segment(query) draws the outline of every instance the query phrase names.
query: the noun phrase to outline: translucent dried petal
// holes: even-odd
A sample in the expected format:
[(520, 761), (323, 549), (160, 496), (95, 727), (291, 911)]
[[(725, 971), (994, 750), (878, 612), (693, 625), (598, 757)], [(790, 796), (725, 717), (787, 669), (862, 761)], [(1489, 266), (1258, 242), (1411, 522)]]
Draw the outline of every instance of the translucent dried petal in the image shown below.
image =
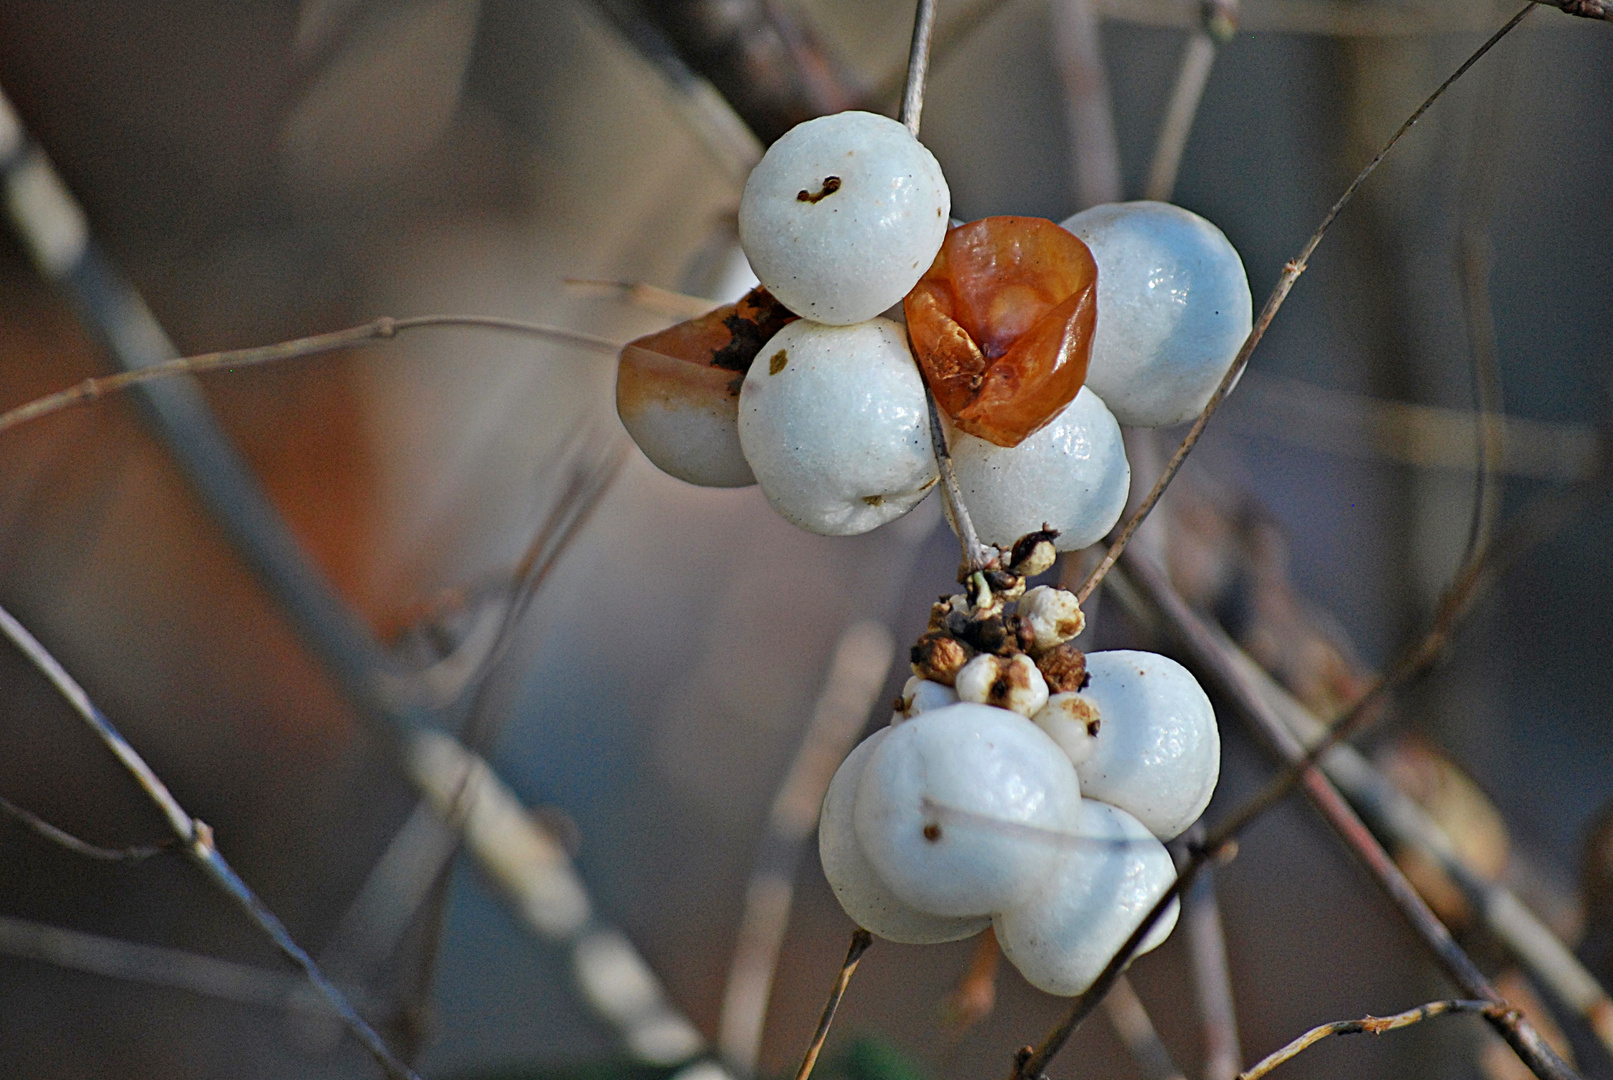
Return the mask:
[(1076, 396), (1084, 382), (1096, 323), (1096, 264), (1084, 243), (1048, 220), (993, 216), (950, 230), (932, 267), (903, 301), (916, 356), (938, 403), (963, 431), (1004, 447), (1015, 446), (1058, 414)]

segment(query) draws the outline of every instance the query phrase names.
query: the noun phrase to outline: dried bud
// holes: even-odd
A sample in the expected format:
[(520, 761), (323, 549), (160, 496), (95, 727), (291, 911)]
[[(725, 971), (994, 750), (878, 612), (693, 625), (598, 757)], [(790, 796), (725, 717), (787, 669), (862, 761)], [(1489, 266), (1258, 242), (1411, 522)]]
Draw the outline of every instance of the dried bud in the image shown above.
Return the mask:
[(1037, 656), (1036, 664), (1053, 692), (1075, 692), (1085, 688), (1089, 680), (1084, 653), (1066, 642)]
[(983, 653), (970, 661), (956, 676), (956, 687), (960, 700), (981, 703), (1005, 709), (1030, 717), (1043, 707), (1048, 699), (1048, 687), (1042, 675), (1028, 656), (1021, 654), (1008, 658)]
[(1034, 634), (1033, 653), (1039, 653), (1055, 647), (1077, 636), (1084, 628), (1085, 618), (1073, 593), (1045, 586), (1040, 586), (1027, 592), (1020, 602), (1018, 612), (1029, 624)]
[(1069, 692), (1051, 694), (1046, 705), (1032, 717), (1033, 721), (1058, 743), (1074, 765), (1080, 766), (1091, 757), (1096, 747), (1095, 741), (1102, 726), (1097, 706), (1081, 695)]
[(1005, 626), (1010, 636), (1014, 639), (1018, 646), (1018, 651), (1025, 652), (1030, 652), (1034, 643), (1034, 633), (1028, 621), (1016, 614), (1005, 617)]
[(996, 599), (1002, 602), (1011, 602), (1017, 600), (1025, 592), (1025, 582), (1023, 577), (998, 569), (984, 571), (984, 576)]
[(908, 679), (902, 694), (896, 701), (892, 724), (898, 724), (923, 712), (938, 709), (957, 702), (959, 696), (953, 688), (920, 678), (916, 675)]
[(1025, 535), (1015, 542), (1009, 560), (1009, 568), (1012, 573), (1028, 578), (1045, 572), (1052, 567), (1058, 555), (1053, 542), (1058, 535), (1058, 530), (1050, 529), (1045, 526), (1042, 530)]
[(946, 686), (953, 686), (956, 675), (976, 653), (973, 649), (944, 632), (930, 631), (921, 636), (911, 650), (910, 659), (913, 672), (920, 678)]

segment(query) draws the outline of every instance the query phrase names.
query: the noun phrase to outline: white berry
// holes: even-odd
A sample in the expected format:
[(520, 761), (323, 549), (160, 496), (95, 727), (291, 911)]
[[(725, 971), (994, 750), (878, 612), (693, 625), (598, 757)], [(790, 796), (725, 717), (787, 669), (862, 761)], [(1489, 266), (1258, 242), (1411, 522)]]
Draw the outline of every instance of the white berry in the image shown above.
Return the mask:
[(1008, 549), (1018, 538), (1047, 526), (1060, 531), (1054, 545), (1060, 550), (1078, 550), (1100, 540), (1114, 525), (1123, 511), (1131, 477), (1118, 424), (1098, 395), (1084, 387), (1055, 419), (1014, 447), (1004, 448), (947, 426), (949, 446), (966, 505), (982, 542)]
[(739, 487), (756, 483), (742, 453), (737, 430), (738, 393), (733, 387), (740, 373), (696, 364), (630, 345), (625, 348), (618, 376), (617, 395), (618, 413), (630, 436), (652, 463), (671, 476), (700, 486)]
[(931, 448), (924, 384), (909, 352), (904, 330), (883, 318), (840, 328), (802, 320), (787, 325), (763, 347), (742, 383), (739, 406), (739, 436), (744, 455), (770, 503), (786, 519), (806, 530), (828, 536), (863, 533), (905, 514), (923, 498), (938, 479)]
[(956, 689), (933, 681), (923, 679), (916, 675), (910, 676), (904, 686), (898, 709), (893, 713), (892, 724), (898, 724), (922, 713), (955, 704), (959, 699)]
[(1180, 207), (1157, 201), (1098, 205), (1069, 218), (1062, 226), (1087, 243), (1098, 265), (1097, 324), (1085, 383), (1101, 396), (1122, 425), (1153, 427), (1190, 420), (1203, 408), (1242, 345), (1251, 328), (1252, 301), (1242, 261), (1223, 233), (1210, 222)]
[(870, 865), (898, 899), (922, 911), (949, 916), (978, 916), (1002, 910), (1028, 898), (1059, 857), (1059, 836), (1074, 829), (1081, 801), (1078, 779), (1068, 759), (1038, 727), (1016, 714), (982, 705), (962, 703), (921, 715), (888, 731), (863, 771), (854, 812), (855, 832)]
[(1048, 701), (1048, 689), (1045, 679), (1029, 656), (1020, 654), (1010, 657), (982, 654), (970, 660), (955, 676), (956, 693), (961, 701), (990, 705), (1030, 718)]
[(1085, 658), (1090, 681), (1081, 694), (1097, 711), (1102, 727), (1091, 756), (1077, 767), (1084, 794), (1125, 809), (1164, 841), (1180, 834), (1198, 819), (1209, 802), (1219, 775), (1220, 743), (1212, 705), (1192, 674), (1171, 658), (1150, 652), (1118, 650), (1088, 653)]
[[(1175, 870), (1167, 850), (1143, 825), (1119, 809), (1088, 798), (1082, 802), (1077, 836), (1039, 890), (1023, 904), (1000, 913), (993, 921), (1004, 954), (1032, 985), (1049, 993), (1067, 996), (1081, 993), (1089, 987), (1175, 880)], [(1174, 900), (1142, 941), (1135, 955), (1150, 951), (1167, 937), (1177, 921), (1179, 906)]]
[(1067, 591), (1047, 586), (1039, 586), (1026, 592), (1019, 602), (1017, 612), (1031, 628), (1034, 635), (1033, 650), (1038, 654), (1079, 636), (1085, 625), (1085, 619), (1075, 595)]
[(888, 729), (876, 732), (852, 751), (838, 769), (826, 794), (819, 820), (819, 851), (824, 873), (842, 907), (858, 925), (887, 940), (911, 944), (939, 943), (972, 936), (989, 924), (989, 917), (951, 918), (925, 914), (897, 900), (872, 869), (856, 840), (853, 824), (853, 810), (859, 782), (870, 757), (886, 735)]
[(1045, 704), (1031, 719), (1054, 740), (1077, 768), (1089, 760), (1095, 751), (1102, 727), (1098, 709), (1080, 694), (1073, 692), (1061, 692), (1050, 696)]
[(948, 187), (935, 157), (896, 120), (855, 110), (818, 118), (795, 126), (769, 148), (748, 179), (741, 200), (738, 223), (741, 244), (758, 278), (786, 307), (807, 319), (845, 326), (872, 318), (902, 300), (933, 262), (946, 233), (951, 202)]

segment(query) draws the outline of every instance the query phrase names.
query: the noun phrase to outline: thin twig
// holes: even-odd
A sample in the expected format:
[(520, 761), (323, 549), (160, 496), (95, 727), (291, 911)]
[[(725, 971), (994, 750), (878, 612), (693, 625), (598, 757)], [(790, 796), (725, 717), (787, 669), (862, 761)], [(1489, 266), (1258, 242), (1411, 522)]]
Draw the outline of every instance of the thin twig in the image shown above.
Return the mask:
[(957, 478), (937, 404), (927, 384), (925, 388), (928, 411), (932, 449), (943, 484), (943, 494), (947, 501), (956, 527), (963, 553), (964, 577), (973, 575), (986, 567), (995, 553), (982, 544), (965, 503), (960, 483)]
[(1493, 1002), (1474, 1000), (1443, 1000), (1429, 1003), (1408, 1011), (1385, 1017), (1370, 1016), (1357, 1020), (1340, 1021), (1318, 1026), (1262, 1060), (1250, 1069), (1239, 1074), (1237, 1080), (1258, 1080), (1279, 1065), (1291, 1059), (1307, 1048), (1328, 1037), (1362, 1033), (1377, 1034), (1409, 1026), (1439, 1015), (1466, 1013), (1488, 1013), (1498, 1008)]
[(907, 72), (902, 102), (898, 118), (915, 138), (918, 136), (935, 25), (936, 0), (918, 0), (908, 59)]
[(1440, 97), (1478, 61), (1533, 10), (1532, 2), (1521, 10), (1462, 63), (1443, 83), (1428, 96), (1351, 182), (1295, 258), (1286, 263), (1278, 281), (1225, 375), (1168, 463), (1152, 490), (1121, 528), (1106, 553), (1076, 593), (1078, 601), (1084, 602), (1112, 567), (1144, 519), (1148, 516), (1201, 436), (1211, 417), (1215, 414), (1307, 264), (1341, 211), (1394, 147)]
[(716, 305), (712, 300), (676, 292), (642, 282), (594, 279), (564, 278), (563, 283), (570, 289), (611, 294), (643, 309), (674, 318), (683, 319), (695, 318), (709, 313)]
[(371, 341), (390, 339), (403, 331), (431, 327), (479, 328), (545, 338), (614, 355), (622, 345), (593, 335), (525, 321), (486, 316), (448, 315), (401, 318), (382, 317), (363, 325), (269, 345), (183, 357), (108, 376), (89, 378), (75, 385), (0, 413), (0, 433), (33, 419), (140, 384), (223, 369), (246, 368), (279, 361), (309, 357)]
[(211, 828), (185, 811), (158, 776), (91, 701), (85, 691), (31, 633), (6, 610), (0, 606), (0, 631), (43, 673), (133, 777), (164, 816), (189, 858), (239, 907), (307, 977), (390, 1076), (418, 1080), (417, 1075), (393, 1055), (385, 1043), (291, 936), (285, 927), (236, 873), (215, 845)]
[(174, 841), (170, 840), (153, 844), (115, 849), (103, 847), (85, 841), (63, 830), (28, 810), (0, 796), (0, 811), (15, 818), (37, 835), (76, 854), (100, 861), (137, 863), (175, 849)]
[(1100, 204), (1117, 202), (1123, 197), (1122, 170), (1107, 74), (1102, 52), (1098, 19), (1093, 0), (1059, 0), (1052, 7), (1053, 46), (1062, 86), (1067, 126), (1070, 138), (1070, 182), (1078, 210)]
[(808, 1080), (825, 1042), (837, 1009), (862, 956), (872, 943), (872, 935), (865, 929), (859, 928), (853, 933), (848, 951), (826, 1003), (815, 1032), (794, 1080)]
[(837, 768), (853, 747), (879, 697), (896, 646), (893, 636), (883, 624), (864, 620), (854, 623), (841, 634), (805, 731), (772, 801), (766, 833), (759, 845), (749, 880), (718, 1024), (718, 1048), (724, 1059), (743, 1077), (755, 1074), (778, 958), (788, 925), (797, 871), (817, 821), (818, 811)]

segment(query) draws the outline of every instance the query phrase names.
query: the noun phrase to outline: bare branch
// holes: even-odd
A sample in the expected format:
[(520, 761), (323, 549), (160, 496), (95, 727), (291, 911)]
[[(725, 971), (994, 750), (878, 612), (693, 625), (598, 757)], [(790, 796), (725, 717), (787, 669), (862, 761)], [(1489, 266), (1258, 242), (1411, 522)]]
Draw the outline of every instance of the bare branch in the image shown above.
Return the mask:
[[(1187, 932), (1190, 967), (1202, 1024), (1205, 1049), (1204, 1080), (1233, 1080), (1240, 1068), (1242, 1058), (1222, 921), (1214, 884), (1214, 870), (1206, 865), (1183, 893), (1181, 919)], [(1196, 826), (1190, 844), (1203, 842), (1203, 826)]]
[(713, 301), (668, 290), (642, 282), (565, 278), (564, 285), (574, 290), (615, 296), (643, 309), (677, 319), (695, 318), (707, 314), (715, 305)]
[(820, 1018), (819, 1023), (794, 1080), (809, 1080), (813, 1068), (825, 1042), (837, 1009), (862, 956), (871, 944), (872, 937), (868, 930), (858, 928), (852, 936), (849, 948)]
[(286, 360), (304, 358), (358, 345), (373, 340), (387, 340), (407, 330), (431, 327), (477, 328), (543, 338), (615, 355), (621, 344), (584, 333), (530, 322), (486, 316), (450, 315), (402, 318), (383, 317), (360, 326), (269, 345), (183, 357), (108, 376), (87, 379), (73, 386), (0, 413), (0, 433), (39, 417), (140, 384), (224, 369), (233, 370)]
[(1119, 1037), (1147, 1080), (1185, 1080), (1185, 1076), (1176, 1065), (1130, 981), (1122, 975), (1104, 1001), (1106, 1014)]
[(994, 559), (996, 552), (982, 544), (964, 501), (961, 486), (957, 478), (937, 404), (927, 383), (925, 389), (929, 415), (930, 433), (933, 451), (942, 481), (943, 492), (958, 533), (963, 556), (964, 577), (980, 572)]
[(28, 810), (0, 796), (0, 811), (13, 817), (37, 835), (76, 854), (99, 861), (116, 862), (142, 862), (156, 855), (175, 850), (173, 840), (147, 845), (113, 849), (91, 844), (61, 829)]
[(1376, 1034), (1405, 1027), (1441, 1015), (1465, 1013), (1487, 1013), (1497, 1010), (1498, 1006), (1488, 1001), (1466, 1000), (1444, 1000), (1429, 1003), (1412, 1010), (1386, 1017), (1367, 1017), (1357, 1020), (1342, 1021), (1321, 1025), (1312, 1029), (1239, 1075), (1237, 1080), (1257, 1080), (1317, 1042), (1332, 1036), (1363, 1033)]
[(1180, 444), (1151, 491), (1117, 533), (1106, 554), (1075, 593), (1083, 603), (1115, 563), (1133, 535), (1152, 510), (1203, 433), (1209, 421), (1220, 406), (1300, 275), (1341, 211), (1401, 139), (1445, 92), (1534, 9), (1528, 4), (1468, 57), (1410, 116), (1348, 186), (1298, 254), (1285, 265), (1277, 283), (1256, 320), (1251, 331), (1211, 397)]
[(1217, 53), (1217, 43), (1208, 30), (1202, 29), (1192, 33), (1184, 49), (1178, 73), (1156, 141), (1145, 191), (1146, 199), (1169, 202), (1172, 196), (1185, 147)]
[(1122, 199), (1122, 172), (1107, 75), (1100, 44), (1098, 19), (1091, 0), (1061, 0), (1053, 6), (1053, 42), (1061, 80), (1070, 141), (1072, 186), (1079, 209)]
[(254, 921), (290, 961), (297, 965), (390, 1076), (418, 1080), (417, 1075), (396, 1057), (379, 1036), (291, 936), (285, 927), (236, 873), (215, 846), (211, 827), (189, 815), (136, 751), (93, 704), (84, 690), (34, 636), (5, 609), (0, 607), (0, 633), (4, 634), (49, 680), (127, 770), (164, 815), (186, 853), (215, 885)]

